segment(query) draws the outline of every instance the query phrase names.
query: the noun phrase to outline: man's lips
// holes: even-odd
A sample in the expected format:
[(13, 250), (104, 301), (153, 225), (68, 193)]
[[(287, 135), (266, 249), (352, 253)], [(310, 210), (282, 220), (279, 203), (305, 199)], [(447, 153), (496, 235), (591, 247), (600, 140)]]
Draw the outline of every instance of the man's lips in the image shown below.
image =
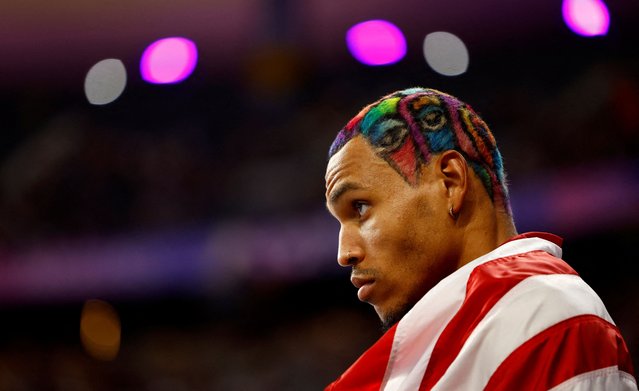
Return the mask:
[(351, 280), (352, 284), (358, 289), (358, 297), (360, 301), (367, 301), (371, 294), (375, 281), (373, 278), (369, 277), (352, 275)]

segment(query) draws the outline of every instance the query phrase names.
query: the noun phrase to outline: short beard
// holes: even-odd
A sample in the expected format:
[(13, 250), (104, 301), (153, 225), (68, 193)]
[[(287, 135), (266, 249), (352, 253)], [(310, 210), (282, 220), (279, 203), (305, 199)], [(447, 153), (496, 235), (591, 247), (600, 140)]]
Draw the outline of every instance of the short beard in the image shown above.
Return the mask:
[(405, 314), (410, 310), (411, 306), (407, 306), (395, 309), (382, 318), (380, 316), (381, 322), (381, 329), (383, 333), (385, 333), (404, 317)]

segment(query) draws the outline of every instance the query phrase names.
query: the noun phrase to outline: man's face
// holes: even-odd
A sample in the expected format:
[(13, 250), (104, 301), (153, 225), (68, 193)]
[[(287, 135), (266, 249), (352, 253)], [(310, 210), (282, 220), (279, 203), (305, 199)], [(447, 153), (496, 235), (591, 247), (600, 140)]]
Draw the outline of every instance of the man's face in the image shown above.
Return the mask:
[(385, 327), (389, 327), (396, 322), (434, 285), (456, 269), (456, 254), (454, 242), (449, 235), (453, 226), (448, 211), (445, 186), (436, 174), (432, 163), (422, 167), (419, 185), (412, 187), (384, 160), (377, 156), (363, 137), (359, 136), (350, 141), (329, 160), (326, 174), (327, 206), (332, 215), (340, 222), (338, 261), (341, 266), (352, 266), (351, 280), (358, 289), (358, 299), (372, 304)]

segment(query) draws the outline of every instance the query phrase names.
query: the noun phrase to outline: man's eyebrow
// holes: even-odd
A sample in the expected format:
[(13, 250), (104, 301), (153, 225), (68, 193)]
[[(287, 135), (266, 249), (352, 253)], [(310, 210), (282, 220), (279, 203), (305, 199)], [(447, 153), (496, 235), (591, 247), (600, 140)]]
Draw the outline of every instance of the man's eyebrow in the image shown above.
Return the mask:
[(363, 186), (353, 182), (347, 182), (340, 185), (334, 190), (329, 194), (329, 204), (335, 204), (342, 195), (349, 191), (363, 189)]

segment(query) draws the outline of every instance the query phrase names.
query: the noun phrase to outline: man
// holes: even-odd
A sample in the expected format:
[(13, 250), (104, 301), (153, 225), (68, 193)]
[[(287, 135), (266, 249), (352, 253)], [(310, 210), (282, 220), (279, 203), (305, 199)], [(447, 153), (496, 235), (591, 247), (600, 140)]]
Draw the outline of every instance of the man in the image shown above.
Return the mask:
[(327, 207), (340, 223), (338, 264), (352, 269), (351, 279), (360, 300), (372, 304), (387, 332), (326, 390), (638, 390), (626, 344), (598, 296), (561, 257), (561, 239), (548, 233), (517, 234), (511, 211), (501, 156), (487, 124), (467, 105), (450, 95), (430, 89), (415, 88), (393, 93), (366, 107), (340, 131), (330, 150), (326, 178)]

